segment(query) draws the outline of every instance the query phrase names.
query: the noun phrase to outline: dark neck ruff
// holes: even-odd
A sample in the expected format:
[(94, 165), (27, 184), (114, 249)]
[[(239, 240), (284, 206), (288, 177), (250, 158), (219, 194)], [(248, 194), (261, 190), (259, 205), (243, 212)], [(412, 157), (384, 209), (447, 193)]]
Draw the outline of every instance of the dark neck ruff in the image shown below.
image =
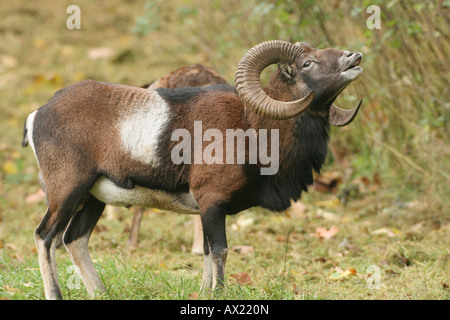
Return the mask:
[(286, 210), (290, 205), (291, 200), (299, 200), (303, 191), (307, 191), (309, 185), (313, 185), (313, 170), (319, 173), (324, 163), (327, 152), (327, 145), (329, 137), (329, 124), (323, 116), (306, 112), (295, 119), (295, 132), (292, 141), (292, 145), (284, 147), (280, 144), (280, 164), (278, 173), (271, 176), (259, 176), (258, 187), (252, 195), (256, 205), (275, 211), (279, 211)]

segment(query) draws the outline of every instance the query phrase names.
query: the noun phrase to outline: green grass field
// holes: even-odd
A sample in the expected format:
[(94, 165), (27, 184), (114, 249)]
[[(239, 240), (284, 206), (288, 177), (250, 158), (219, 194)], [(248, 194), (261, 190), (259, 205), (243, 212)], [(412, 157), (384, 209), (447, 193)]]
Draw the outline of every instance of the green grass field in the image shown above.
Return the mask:
[[(335, 0), (331, 7), (325, 3), (264, 1), (229, 1), (227, 8), (221, 1), (179, 0), (146, 2), (113, 0), (97, 2), (81, 1), (81, 30), (68, 30), (66, 26), (68, 1), (12, 1), (0, 4), (0, 300), (43, 299), (44, 295), (33, 234), (46, 209), (45, 200), (33, 198), (39, 190), (37, 166), (31, 148), (21, 148), (23, 122), (29, 113), (47, 102), (56, 91), (83, 78), (138, 86), (152, 81), (177, 68), (188, 64), (201, 63), (214, 67), (232, 83), (236, 65), (246, 49), (262, 41), (277, 38), (290, 41), (307, 41), (320, 48), (330, 46), (362, 51), (364, 72), (360, 79), (346, 89), (337, 102), (346, 109), (364, 97), (361, 113), (349, 127), (333, 128), (330, 151), (323, 173), (325, 184), (331, 179), (338, 182), (335, 189), (312, 188), (289, 212), (273, 213), (254, 208), (227, 219), (229, 249), (225, 289), (218, 295), (200, 291), (204, 258), (190, 254), (194, 225), (191, 217), (158, 211), (147, 211), (142, 222), (139, 249), (129, 252), (126, 247), (132, 216), (128, 209), (104, 214), (93, 233), (90, 243), (91, 254), (108, 291), (97, 299), (259, 299), (263, 300), (370, 299), (449, 299), (450, 294), (449, 129), (449, 31), (443, 15), (450, 10), (447, 3), (415, 1), (409, 6), (400, 3), (377, 1), (383, 11), (382, 30), (368, 30), (365, 24), (367, 4), (345, 4)], [(57, 249), (58, 274), (65, 299), (90, 299), (74, 270), (65, 249)], [(239, 250), (239, 246), (251, 247), (246, 253)]]

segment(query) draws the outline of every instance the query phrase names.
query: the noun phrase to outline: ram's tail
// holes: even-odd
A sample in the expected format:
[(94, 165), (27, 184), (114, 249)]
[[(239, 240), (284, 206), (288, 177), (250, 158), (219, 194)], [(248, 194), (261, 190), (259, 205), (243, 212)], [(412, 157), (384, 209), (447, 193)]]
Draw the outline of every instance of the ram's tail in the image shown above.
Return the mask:
[(29, 145), (30, 144), (34, 152), (35, 152), (35, 150), (33, 140), (33, 132), (34, 120), (38, 110), (37, 110), (28, 115), (28, 116), (24, 124), (23, 135), (22, 146), (25, 147)]
[(28, 146), (28, 132), (27, 123), (28, 117), (26, 121), (25, 119), (23, 133), (22, 147), (24, 147)]

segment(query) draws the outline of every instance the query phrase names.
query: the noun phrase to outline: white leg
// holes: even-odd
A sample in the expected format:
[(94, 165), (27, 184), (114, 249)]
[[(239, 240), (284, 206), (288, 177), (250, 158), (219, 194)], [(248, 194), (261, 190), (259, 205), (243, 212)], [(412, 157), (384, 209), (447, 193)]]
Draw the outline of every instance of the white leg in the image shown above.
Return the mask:
[(101, 292), (105, 292), (105, 288), (99, 276), (91, 259), (88, 251), (88, 247), (89, 235), (88, 235), (66, 244), (66, 248), (70, 254), (71, 258), (76, 270), (80, 276), (90, 296), (95, 297), (97, 293)]
[(202, 255), (204, 254), (203, 245), (203, 232), (202, 228), (201, 219), (199, 215), (195, 215), (194, 218), (194, 238), (191, 253), (194, 254), (198, 255)]
[(48, 300), (53, 300), (62, 299), (57, 274), (57, 269), (56, 265), (55, 258), (56, 236), (48, 247), (45, 243), (39, 236), (35, 234), (35, 242), (37, 250), (39, 262), (40, 269), (44, 285), (45, 298)]

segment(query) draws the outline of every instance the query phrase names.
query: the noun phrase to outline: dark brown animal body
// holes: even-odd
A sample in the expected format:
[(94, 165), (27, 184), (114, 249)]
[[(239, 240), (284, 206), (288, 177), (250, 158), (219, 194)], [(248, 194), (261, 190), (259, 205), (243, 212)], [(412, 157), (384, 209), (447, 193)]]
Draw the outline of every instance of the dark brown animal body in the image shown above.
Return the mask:
[[(47, 104), (30, 115), (26, 121), (24, 144), (29, 141), (34, 151), (47, 189), (49, 210), (35, 232), (35, 236), (46, 295), (48, 299), (61, 298), (54, 259), (55, 238), (64, 231), (63, 241), (88, 290), (92, 294), (104, 288), (89, 257), (87, 245), (91, 233), (106, 204), (157, 207), (174, 211), (200, 214), (203, 228), (205, 260), (203, 283), (205, 287), (215, 287), (223, 283), (227, 248), (225, 225), (226, 215), (236, 213), (253, 206), (261, 206), (273, 210), (284, 210), (313, 182), (312, 171), (320, 171), (326, 156), (329, 124), (344, 125), (357, 111), (359, 106), (349, 113), (334, 106), (333, 102), (346, 86), (360, 75), (362, 70), (359, 66), (362, 55), (334, 49), (317, 50), (306, 44), (298, 43), (294, 45), (280, 41), (270, 41), (254, 47), (241, 60), (236, 73), (236, 89), (226, 85), (192, 88), (151, 90), (89, 81), (83, 81), (59, 91)], [(281, 62), (266, 89), (259, 87), (259, 74), (268, 64)], [(228, 149), (228, 133), (248, 132), (249, 143), (240, 148), (237, 143)], [(259, 147), (270, 151), (275, 167), (265, 161), (261, 154), (255, 161), (250, 144), (252, 138)], [(195, 161), (206, 153), (212, 142), (214, 136), (215, 149), (206, 159)], [(186, 135), (194, 138), (193, 142), (180, 149)], [(243, 152), (244, 162), (239, 161), (239, 152)], [(274, 169), (266, 175), (264, 169)], [(195, 140), (200, 137), (200, 145)]]

